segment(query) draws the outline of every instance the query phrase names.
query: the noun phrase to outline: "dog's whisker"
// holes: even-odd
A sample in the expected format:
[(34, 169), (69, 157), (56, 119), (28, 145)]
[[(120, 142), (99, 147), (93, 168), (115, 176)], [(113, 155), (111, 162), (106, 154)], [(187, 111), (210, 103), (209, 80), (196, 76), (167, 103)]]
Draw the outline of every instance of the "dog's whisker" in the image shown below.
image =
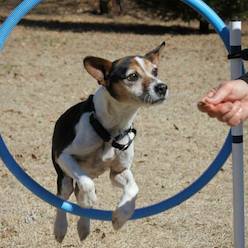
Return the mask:
[(147, 95), (146, 102), (147, 103), (149, 104), (149, 95)]
[(147, 95), (145, 95), (144, 98), (144, 103), (147, 103)]
[(148, 96), (148, 100), (151, 105), (152, 101), (153, 103), (152, 98), (149, 94)]
[(147, 95), (147, 100), (146, 98), (147, 101), (145, 102), (149, 104), (149, 95)]

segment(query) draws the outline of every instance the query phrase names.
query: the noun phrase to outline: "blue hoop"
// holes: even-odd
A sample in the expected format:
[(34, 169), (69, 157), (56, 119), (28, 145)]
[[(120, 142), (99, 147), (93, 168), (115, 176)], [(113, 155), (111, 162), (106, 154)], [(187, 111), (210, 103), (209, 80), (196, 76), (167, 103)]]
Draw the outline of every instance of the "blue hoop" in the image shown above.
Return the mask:
[[(6, 166), (23, 185), (40, 198), (48, 203), (69, 213), (81, 216), (86, 216), (90, 218), (106, 221), (110, 221), (112, 218), (112, 212), (110, 211), (94, 209), (86, 209), (79, 207), (79, 206), (68, 201), (64, 201), (45, 189), (24, 172), (22, 168), (17, 163), (12, 156), (2, 138), (0, 134), (0, 156)], [(185, 189), (173, 196), (159, 203), (142, 208), (136, 209), (131, 219), (137, 219), (154, 215), (174, 207), (188, 199), (200, 190), (214, 177), (221, 168), (231, 153), (231, 136), (230, 131), (223, 146), (214, 160), (208, 168), (198, 179)], [(229, 49), (229, 31), (223, 22), (213, 10), (201, 0), (180, 0), (183, 2), (193, 8), (207, 20), (215, 29), (222, 39), (227, 49)], [(43, 0), (24, 0), (9, 16), (1, 26), (0, 29), (0, 49), (2, 49), (7, 39), (14, 28), (18, 23), (28, 12)]]

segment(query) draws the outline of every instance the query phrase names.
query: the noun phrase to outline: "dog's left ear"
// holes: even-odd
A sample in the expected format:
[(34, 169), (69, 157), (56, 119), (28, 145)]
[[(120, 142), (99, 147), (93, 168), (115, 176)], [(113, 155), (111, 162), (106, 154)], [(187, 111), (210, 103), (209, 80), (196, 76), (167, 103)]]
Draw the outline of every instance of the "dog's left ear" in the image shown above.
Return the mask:
[(107, 77), (112, 67), (112, 62), (105, 59), (91, 56), (84, 58), (84, 66), (88, 73), (97, 80), (99, 84), (106, 86), (107, 82)]
[(154, 64), (158, 65), (159, 61), (159, 56), (161, 52), (165, 46), (165, 42), (162, 42), (159, 46), (154, 49), (146, 54), (145, 57), (147, 59), (153, 63)]

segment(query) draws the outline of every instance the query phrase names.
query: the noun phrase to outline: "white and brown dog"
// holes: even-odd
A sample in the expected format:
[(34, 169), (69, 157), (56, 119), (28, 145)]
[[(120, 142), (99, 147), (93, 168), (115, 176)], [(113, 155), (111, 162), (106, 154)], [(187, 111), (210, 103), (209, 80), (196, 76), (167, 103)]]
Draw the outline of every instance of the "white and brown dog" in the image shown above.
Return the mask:
[[(132, 215), (135, 209), (135, 202), (138, 191), (138, 187), (131, 172), (131, 167), (134, 155), (134, 149), (133, 140), (137, 131), (132, 126), (138, 109), (142, 106), (146, 106), (161, 103), (166, 99), (168, 91), (166, 85), (157, 78), (158, 74), (158, 70), (159, 54), (165, 45), (164, 41), (160, 46), (143, 56), (131, 56), (120, 59), (113, 62), (100, 58), (94, 57), (86, 57), (84, 60), (84, 66), (88, 73), (96, 79), (101, 86), (97, 90), (94, 95), (92, 95), (85, 101), (81, 102), (67, 110), (57, 121), (55, 126), (52, 143), (52, 157), (54, 165), (58, 175), (57, 182), (57, 195), (65, 200), (69, 199), (70, 195), (74, 192), (79, 205), (86, 208), (91, 208), (97, 200), (93, 179), (110, 169), (110, 178), (113, 184), (123, 189), (123, 194), (118, 205), (112, 216), (112, 222), (114, 229), (119, 229)], [(61, 243), (67, 231), (67, 222), (66, 213), (58, 209), (55, 222), (54, 230), (55, 238)], [(90, 219), (85, 217), (80, 217), (78, 224), (78, 233), (81, 240), (85, 239), (90, 231)]]

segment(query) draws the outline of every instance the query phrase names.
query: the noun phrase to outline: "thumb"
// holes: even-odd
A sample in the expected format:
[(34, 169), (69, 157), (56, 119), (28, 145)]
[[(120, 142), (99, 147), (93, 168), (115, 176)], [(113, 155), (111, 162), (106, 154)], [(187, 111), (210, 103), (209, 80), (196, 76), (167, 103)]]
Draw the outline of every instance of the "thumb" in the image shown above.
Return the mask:
[(230, 95), (231, 91), (231, 89), (230, 88), (225, 86), (224, 84), (217, 89), (213, 89), (215, 90), (210, 91), (205, 99), (206, 102), (209, 103), (214, 104), (218, 104), (224, 101), (225, 100), (227, 100), (229, 95)]

